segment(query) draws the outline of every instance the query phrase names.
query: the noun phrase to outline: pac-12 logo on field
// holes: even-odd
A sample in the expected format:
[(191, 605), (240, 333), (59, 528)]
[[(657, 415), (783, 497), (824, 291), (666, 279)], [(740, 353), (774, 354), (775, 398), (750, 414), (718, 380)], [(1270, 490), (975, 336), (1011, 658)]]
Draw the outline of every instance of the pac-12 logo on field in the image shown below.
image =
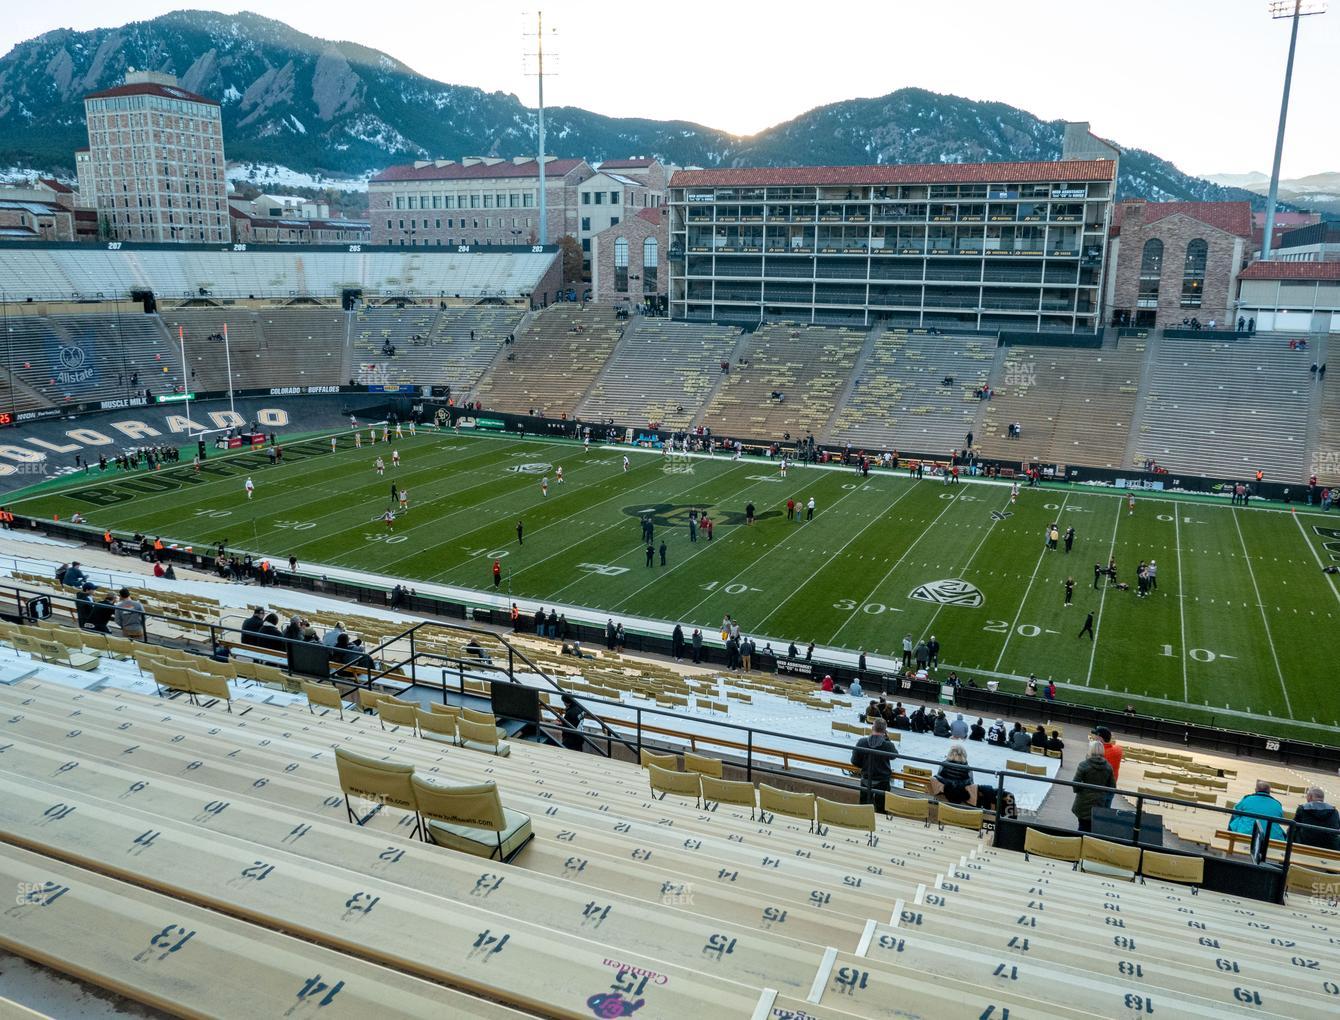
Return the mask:
[(960, 579), (942, 579), (919, 586), (909, 594), (909, 598), (939, 605), (947, 605), (974, 608), (980, 607), (984, 602), (984, 594), (973, 585)]
[(516, 465), (507, 468), (508, 472), (536, 475), (542, 475), (551, 471), (553, 466), (549, 463), (536, 462)]

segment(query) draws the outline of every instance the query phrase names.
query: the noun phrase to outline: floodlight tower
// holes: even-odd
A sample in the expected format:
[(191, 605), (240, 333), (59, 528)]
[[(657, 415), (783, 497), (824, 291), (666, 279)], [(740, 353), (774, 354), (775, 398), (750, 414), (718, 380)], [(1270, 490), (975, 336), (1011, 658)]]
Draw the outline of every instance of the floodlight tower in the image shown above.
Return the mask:
[[(539, 186), (538, 208), (539, 224), (537, 239), (541, 245), (547, 244), (547, 201), (545, 181), (545, 115), (544, 93), (545, 65), (543, 11), (537, 11), (535, 32), (536, 50), (525, 55), (534, 58), (538, 89), (537, 102), (537, 140), (538, 144), (537, 159)], [(555, 33), (551, 27), (550, 32)]]
[(1277, 201), (1282, 154), (1299, 23), (1302, 16), (1325, 13), (1326, 7), (1325, 0), (1270, 0), (1268, 9), (1274, 20), (1291, 19), (1291, 31), (1282, 96), (1280, 113), (1267, 204), (1261, 257), (1264, 262), (1270, 258)]

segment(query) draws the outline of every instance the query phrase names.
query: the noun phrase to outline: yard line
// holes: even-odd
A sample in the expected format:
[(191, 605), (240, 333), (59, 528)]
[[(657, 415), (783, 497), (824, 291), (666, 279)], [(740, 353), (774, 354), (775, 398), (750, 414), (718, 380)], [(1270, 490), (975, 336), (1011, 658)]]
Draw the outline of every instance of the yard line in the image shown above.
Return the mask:
[(1187, 663), (1188, 653), (1186, 638), (1184, 584), (1180, 544), (1180, 515), (1177, 508), (1174, 504), (1173, 520), (1175, 528), (1175, 546), (1179, 584), (1178, 596), (1180, 635), (1181, 644), (1179, 654), (1182, 663), (1183, 683), (1183, 701), (1189, 701), (1189, 692), (1188, 669)]
[[(994, 668), (999, 670), (1004, 659), (1011, 638), (1019, 624), (1019, 620), (1028, 597), (1035, 582), (1037, 574), (1049, 548), (1048, 544), (1049, 538), (1044, 543), (1044, 549), (1040, 554), (1017, 610)], [(1058, 528), (1068, 501), (1069, 493), (1067, 493), (1058, 509), (1055, 522)]]
[[(966, 572), (980, 550), (993, 533), (996, 525), (1006, 517), (997, 518), (993, 517), (982, 539), (968, 557), (963, 566), (957, 573), (961, 574)], [(938, 605), (930, 620), (921, 631), (922, 636), (929, 634), (933, 636), (931, 629), (944, 607), (943, 603)]]
[(947, 512), (959, 502), (957, 493), (954, 498), (946, 502), (944, 507), (940, 512), (912, 542), (908, 544), (904, 552), (866, 596), (857, 603), (857, 607), (850, 613), (848, 617), (828, 639), (826, 644), (831, 645), (850, 622), (856, 618), (862, 606), (877, 593), (917, 545), (932, 529)]
[[(711, 547), (704, 539), (696, 543), (700, 547), (682, 559), (679, 559), (664, 572), (658, 572), (653, 579), (622, 598), (606, 611), (613, 613), (637, 595), (703, 553)], [(721, 506), (728, 501), (736, 501), (744, 494), (771, 482), (756, 481), (752, 484), (735, 490), (723, 500), (710, 506)], [(742, 461), (731, 466), (729, 462), (719, 460), (715, 462), (726, 467), (726, 471), (716, 476), (715, 480), (721, 480), (741, 468), (746, 468), (750, 465)], [(620, 554), (615, 558), (615, 562), (630, 556), (635, 560), (644, 547), (640, 546)], [(552, 600), (558, 593), (589, 579), (584, 575), (547, 596)], [(723, 543), (740, 529), (733, 527), (723, 537)], [(569, 549), (593, 536), (586, 536), (561, 551)], [(682, 491), (691, 491), (699, 485), (695, 485), (688, 490)], [(602, 608), (596, 605), (591, 608)]]
[[(1096, 655), (1096, 648), (1099, 634), (1101, 630), (1101, 623), (1106, 594), (1109, 585), (1105, 582), (1100, 597), (1100, 604), (1095, 623), (1094, 632), (1091, 636), (1091, 654), (1085, 681), (1087, 685), (1091, 679)], [(1118, 499), (1117, 510), (1109, 550), (1109, 563), (1114, 555), (1117, 534), (1121, 518), (1122, 502)]]
[[(518, 569), (512, 572), (509, 576), (513, 577), (521, 574), (530, 569), (568, 552), (577, 546), (612, 529), (631, 522), (631, 516), (617, 520), (609, 525), (594, 532), (584, 534), (573, 542), (566, 545), (554, 553)], [(614, 500), (626, 498), (632, 493), (663, 480), (664, 474), (643, 484), (630, 489), (621, 490), (612, 496), (578, 512), (567, 516), (535, 530), (530, 534), (535, 535), (583, 513), (585, 513)], [(744, 465), (738, 465), (734, 468), (728, 468), (723, 472), (712, 477), (700, 481), (693, 486), (679, 491), (675, 496), (681, 496), (702, 486), (723, 480)], [(440, 577), (458, 568), (460, 564), (444, 572)], [(557, 591), (562, 591), (578, 582), (574, 581)], [(549, 597), (550, 601), (558, 592), (554, 592)], [(642, 552), (641, 545), (635, 552)], [(631, 553), (623, 553), (619, 558)], [(578, 581), (586, 579), (580, 577)]]
[[(755, 624), (755, 629), (761, 630), (763, 624), (781, 608), (803, 591), (808, 595), (807, 588), (817, 575), (868, 529), (883, 519), (907, 495), (914, 490), (915, 485), (908, 485), (902, 493), (890, 503), (888, 507), (879, 513), (866, 525), (857, 532), (833, 554), (832, 559), (816, 568), (800, 585), (796, 586), (792, 593), (775, 605), (773, 610)], [(952, 506), (958, 497), (948, 502), (947, 506)]]
[[(1319, 568), (1324, 570), (1326, 565), (1322, 560), (1302, 524), (1301, 520), (1295, 515), (1294, 519), (1301, 533), (1305, 543), (1312, 554)], [(1332, 575), (1327, 574), (1323, 574), (1339, 602), (1340, 600), (1340, 590), (1337, 590), (1335, 582)]]
[(1257, 602), (1266, 632), (1267, 640), (1275, 666), (1288, 713), (1292, 719), (1293, 714), (1285, 682), (1271, 633), (1265, 608), (1250, 560), (1244, 536), (1241, 529), (1238, 515), (1236, 511), (1232, 516), (1243, 549), (1246, 565), (1253, 584)]
[[(752, 561), (744, 568), (728, 579), (726, 583), (720, 587), (723, 589), (736, 581), (764, 559), (770, 556), (794, 535), (806, 534), (811, 530), (801, 525), (796, 527), (787, 536)], [(710, 593), (681, 614), (681, 619), (690, 619), (693, 612), (712, 597), (716, 591)], [(862, 489), (859, 484), (838, 498), (826, 512), (830, 513), (843, 501)], [(813, 521), (809, 521), (805, 524), (813, 524)], [(752, 630), (758, 631), (757, 627)]]

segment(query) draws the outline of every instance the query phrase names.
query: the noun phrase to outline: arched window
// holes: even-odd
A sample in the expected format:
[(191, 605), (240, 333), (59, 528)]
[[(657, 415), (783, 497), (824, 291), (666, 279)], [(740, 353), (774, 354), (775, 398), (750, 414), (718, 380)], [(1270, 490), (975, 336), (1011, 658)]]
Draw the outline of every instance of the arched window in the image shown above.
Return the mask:
[(1137, 308), (1157, 308), (1164, 247), (1163, 242), (1156, 238), (1152, 238), (1145, 243), (1142, 253), (1137, 300)]
[(627, 238), (620, 237), (615, 240), (614, 251), (615, 291), (623, 293), (628, 291), (628, 268), (629, 248)]
[(1200, 308), (1202, 303), (1208, 252), (1208, 246), (1206, 240), (1197, 238), (1188, 243), (1184, 263), (1183, 278), (1180, 303), (1183, 308)]
[(643, 292), (648, 293), (656, 293), (658, 281), (658, 243), (655, 237), (647, 237), (643, 243)]

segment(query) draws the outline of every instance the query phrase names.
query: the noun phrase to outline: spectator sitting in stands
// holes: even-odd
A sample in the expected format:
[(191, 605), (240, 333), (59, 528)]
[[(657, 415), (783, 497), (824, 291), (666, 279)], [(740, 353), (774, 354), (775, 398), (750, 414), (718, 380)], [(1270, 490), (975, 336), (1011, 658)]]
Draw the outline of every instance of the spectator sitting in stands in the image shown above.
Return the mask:
[(935, 711), (932, 726), (932, 731), (934, 736), (948, 738), (951, 734), (951, 729), (948, 721), (943, 711)]
[(101, 599), (93, 605), (88, 616), (87, 625), (90, 629), (103, 633), (108, 633), (108, 625), (112, 618), (116, 607), (110, 591), (104, 593)]
[(87, 576), (81, 568), (81, 564), (77, 561), (72, 561), (64, 571), (60, 578), (62, 584), (68, 587), (76, 589), (82, 588), (83, 584), (88, 580)]
[(1060, 737), (1058, 731), (1053, 730), (1046, 744), (1046, 750), (1060, 752), (1064, 750), (1064, 742)]
[(969, 732), (969, 727), (960, 712), (950, 724), (950, 736), (956, 740), (963, 740), (968, 738)]
[(1008, 740), (1009, 746), (1012, 751), (1028, 753), (1031, 745), (1031, 739), (1029, 733), (1022, 727), (1020, 723), (1016, 722), (1012, 731), (1010, 732)]
[(1340, 851), (1340, 812), (1334, 807), (1326, 803), (1324, 790), (1314, 786), (1306, 791), (1304, 803), (1297, 808), (1294, 817), (1295, 821), (1319, 827), (1328, 831), (1313, 829), (1295, 828), (1295, 843), (1336, 851)]
[(265, 616), (262, 626), (256, 635), (256, 642), (264, 647), (279, 650), (285, 649), (286, 645), (284, 640), (285, 636), (278, 626), (279, 620), (278, 615), (272, 612)]
[(969, 767), (966, 752), (962, 744), (956, 743), (949, 748), (945, 759), (936, 775), (931, 779), (931, 793), (933, 797), (941, 798), (952, 804), (959, 805), (970, 804), (975, 801), (977, 790), (972, 771)]
[(1047, 742), (1047, 734), (1043, 724), (1038, 724), (1030, 739), (1030, 748), (1045, 751)]
[(981, 718), (980, 718), (971, 726), (968, 739), (971, 741), (976, 741), (980, 742), (985, 739), (986, 731)]
[(1006, 731), (1002, 720), (997, 719), (989, 729), (987, 737), (987, 742), (992, 745), (997, 746), (1004, 746), (1006, 743)]
[(371, 670), (374, 664), (370, 656), (365, 653), (359, 643), (352, 642), (347, 632), (341, 632), (338, 637), (332, 658), (341, 663), (363, 669)]
[[(1089, 741), (1087, 757), (1079, 763), (1072, 778), (1073, 782), (1111, 788), (1115, 788), (1116, 782), (1111, 766), (1104, 756), (1102, 740)], [(1091, 832), (1091, 816), (1093, 808), (1105, 806), (1109, 795), (1098, 789), (1075, 788), (1071, 811), (1076, 815), (1079, 832)]]
[(262, 607), (255, 607), (251, 616), (242, 622), (241, 629), (244, 643), (255, 644), (264, 647), (264, 643), (255, 640), (255, 636), (261, 631), (265, 623), (265, 615)]
[[(1275, 818), (1284, 818), (1283, 806), (1271, 794), (1271, 786), (1266, 780), (1257, 780), (1255, 787), (1255, 792), (1239, 800), (1236, 805), (1237, 810)], [(1255, 819), (1235, 813), (1228, 826), (1229, 831), (1249, 835), (1253, 833), (1257, 825), (1264, 824)], [(1282, 841), (1286, 838), (1282, 827), (1271, 822), (1269, 838)]]

